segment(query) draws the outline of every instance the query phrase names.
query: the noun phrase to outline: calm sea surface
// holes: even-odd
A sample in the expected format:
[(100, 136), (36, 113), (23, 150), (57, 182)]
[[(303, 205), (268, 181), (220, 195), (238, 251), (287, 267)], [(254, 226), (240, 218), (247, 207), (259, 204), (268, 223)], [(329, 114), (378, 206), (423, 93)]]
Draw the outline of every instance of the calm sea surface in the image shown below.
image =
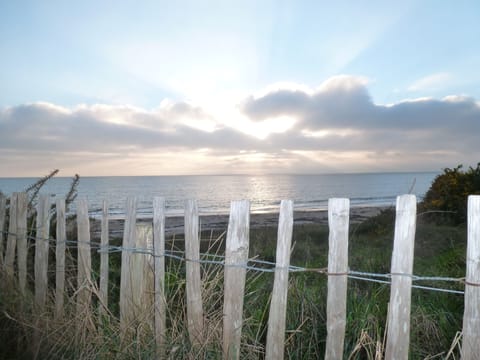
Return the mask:
[[(137, 196), (140, 216), (150, 217), (152, 210), (152, 200), (154, 196), (165, 196), (168, 214), (182, 214), (185, 199), (197, 199), (200, 214), (219, 213), (228, 213), (231, 200), (247, 199), (251, 201), (252, 212), (270, 212), (278, 210), (280, 199), (293, 199), (296, 209), (308, 209), (313, 210), (326, 209), (328, 198), (345, 197), (350, 198), (352, 206), (394, 205), (396, 196), (410, 192), (422, 199), (437, 173), (429, 172), (418, 172), (416, 173), (382, 173), (315, 175), (266, 175), (184, 176), (82, 177), (78, 188), (78, 197), (88, 198), (91, 215), (98, 215), (103, 199), (108, 200), (111, 215), (122, 216), (127, 196)], [(0, 178), (0, 191), (7, 195), (17, 191), (21, 191), (38, 179), (35, 178)], [(61, 197), (67, 193), (71, 182), (71, 178), (53, 178), (43, 187), (42, 192)]]

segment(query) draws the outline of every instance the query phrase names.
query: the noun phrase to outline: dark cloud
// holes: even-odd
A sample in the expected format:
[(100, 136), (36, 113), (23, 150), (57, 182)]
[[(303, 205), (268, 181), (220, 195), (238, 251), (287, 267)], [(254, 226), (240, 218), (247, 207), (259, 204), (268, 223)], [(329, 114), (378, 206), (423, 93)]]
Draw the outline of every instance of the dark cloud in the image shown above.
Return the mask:
[(189, 117), (195, 119), (212, 119), (211, 115), (207, 113), (200, 107), (192, 105), (186, 102), (177, 102), (171, 104), (167, 107), (167, 111), (174, 116), (184, 116)]
[(241, 107), (245, 114), (251, 118), (257, 120), (263, 120), (267, 118), (283, 115), (300, 115), (308, 111), (311, 101), (311, 97), (304, 92), (295, 90), (279, 89), (265, 95), (265, 96), (258, 98), (250, 97), (245, 100)]
[(353, 126), (355, 124), (359, 125), (366, 121), (371, 121), (369, 116), (374, 107), (367, 90), (359, 78), (343, 77), (334, 78), (326, 82), (315, 92), (308, 92), (300, 90), (278, 89), (268, 93), (258, 98), (250, 97), (243, 103), (241, 108), (246, 115), (256, 120), (261, 120), (281, 115), (293, 116), (297, 118), (300, 126), (314, 128)]
[(258, 121), (281, 115), (297, 117), (297, 128), (314, 130), (339, 129), (382, 130), (382, 129), (415, 131), (420, 129), (443, 130), (450, 129), (457, 133), (480, 132), (480, 106), (473, 98), (463, 97), (452, 97), (441, 100), (431, 99), (420, 99), (400, 102), (389, 106), (374, 104), (363, 81), (353, 77), (342, 76), (331, 80), (323, 84), (317, 91), (310, 93), (305, 91), (281, 89), (270, 92), (258, 98), (250, 97), (242, 105), (241, 109), (248, 116)]

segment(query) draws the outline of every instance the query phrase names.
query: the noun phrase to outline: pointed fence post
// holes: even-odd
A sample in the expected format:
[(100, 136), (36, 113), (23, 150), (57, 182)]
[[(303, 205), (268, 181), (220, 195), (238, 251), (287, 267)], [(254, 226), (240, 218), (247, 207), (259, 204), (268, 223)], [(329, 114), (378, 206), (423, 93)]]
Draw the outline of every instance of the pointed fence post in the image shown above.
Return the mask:
[(348, 261), (348, 245), (349, 223), (349, 215), (350, 203), (349, 199), (339, 198), (329, 199), (328, 206), (329, 236), (328, 277), (327, 316), (327, 337), (325, 359), (342, 359), (343, 355), (345, 332), (346, 318), (347, 283)]
[(56, 201), (56, 249), (55, 253), (56, 263), (56, 280), (55, 303), (55, 318), (59, 319), (63, 318), (64, 312), (64, 304), (65, 272), (65, 262), (66, 240), (66, 214), (65, 199), (59, 197)]
[(9, 218), (9, 223), (7, 241), (5, 257), (5, 265), (6, 273), (13, 277), (14, 273), (15, 253), (16, 246), (17, 232), (17, 203), (18, 193), (14, 192), (10, 197)]
[(108, 203), (105, 199), (102, 204), (101, 232), (101, 241), (100, 270), (99, 297), (99, 321), (102, 322), (102, 317), (107, 314), (108, 304), (108, 284), (109, 278), (108, 274), (109, 268), (109, 263), (108, 265), (109, 257), (108, 249), (109, 243), (109, 220)]
[(2, 194), (4, 193), (0, 193), (0, 267), (3, 266), (4, 260), (4, 242), (5, 226), (6, 206), (6, 197)]
[(123, 336), (125, 336), (129, 327), (129, 323), (133, 321), (132, 285), (131, 282), (130, 266), (132, 250), (135, 246), (136, 238), (136, 197), (128, 197), (126, 205), (126, 215), (124, 227), (123, 244), (121, 270), (120, 293), (120, 326)]
[(389, 308), (386, 353), (385, 359), (389, 360), (397, 360), (408, 359), (409, 347), (410, 329), (411, 292), (416, 222), (416, 197), (413, 195), (404, 195), (397, 197), (394, 243), (391, 268), (391, 287)]
[(226, 241), (225, 259), (224, 282), (223, 339), (223, 346), (224, 356), (228, 359), (239, 359), (240, 355), (240, 344), (243, 319), (243, 308), (244, 292), (246, 277), (246, 266), (248, 258), (249, 246), (249, 234), (250, 204), (248, 200), (231, 202), (230, 216)]
[(153, 229), (152, 224), (144, 223), (136, 224), (136, 232), (135, 251), (131, 254), (130, 263), (131, 288), (132, 312), (132, 320), (136, 335), (141, 338), (145, 336), (147, 332), (153, 333), (154, 320), (152, 315), (153, 305), (154, 280), (153, 275), (153, 257), (151, 256), (153, 249)]
[(17, 194), (17, 253), (18, 273), (19, 285), (21, 293), (25, 295), (27, 280), (27, 215), (28, 199), (26, 193), (22, 192)]
[(468, 198), (468, 237), (466, 263), (466, 274), (464, 302), (465, 300), (463, 323), (463, 330), (462, 359), (467, 360), (479, 359), (480, 353), (480, 343), (479, 339), (480, 329), (480, 195), (470, 195)]
[(284, 355), (284, 347), (286, 323), (287, 296), (288, 292), (288, 280), (290, 260), (291, 244), (293, 229), (293, 201), (289, 200), (281, 200), (280, 210), (276, 256), (276, 265), (272, 295), (270, 308), (267, 335), (266, 352), (266, 360), (283, 359)]
[(40, 329), (45, 325), (41, 324), (44, 320), (42, 316), (45, 308), (48, 288), (48, 259), (50, 235), (50, 199), (49, 195), (39, 194), (36, 212), (35, 258), (34, 259), (34, 277), (35, 283), (34, 292), (34, 300), (37, 314), (33, 334), (32, 348), (35, 354), (38, 354), (41, 343), (41, 333)]
[(195, 200), (187, 200), (185, 206), (185, 244), (186, 266), (187, 323), (190, 340), (193, 345), (198, 345), (202, 343), (203, 335), (203, 308), (201, 291), (202, 287), (200, 269), (199, 256), (200, 250), (199, 227), (199, 221), (198, 208)]
[(48, 286), (48, 279), (47, 275), (48, 265), (49, 236), (50, 220), (50, 197), (43, 194), (39, 196), (37, 207), (37, 221), (35, 243), (35, 262), (34, 266), (35, 284), (35, 303), (41, 311), (45, 305)]
[(77, 293), (77, 314), (81, 314), (81, 318), (79, 324), (79, 329), (83, 338), (86, 332), (86, 329), (92, 325), (91, 312), (90, 308), (92, 291), (91, 286), (91, 257), (90, 234), (90, 225), (88, 213), (88, 204), (86, 199), (79, 199), (77, 202), (78, 251), (77, 256), (77, 264), (78, 268), (77, 279), (77, 284), (78, 288)]
[(165, 283), (165, 205), (165, 199), (160, 197), (155, 197), (153, 201), (153, 218), (154, 262), (154, 269), (155, 273), (154, 278), (154, 286), (155, 300), (154, 298), (155, 310), (154, 314), (155, 322), (155, 330), (156, 352), (157, 358), (163, 358), (166, 332), (166, 314)]

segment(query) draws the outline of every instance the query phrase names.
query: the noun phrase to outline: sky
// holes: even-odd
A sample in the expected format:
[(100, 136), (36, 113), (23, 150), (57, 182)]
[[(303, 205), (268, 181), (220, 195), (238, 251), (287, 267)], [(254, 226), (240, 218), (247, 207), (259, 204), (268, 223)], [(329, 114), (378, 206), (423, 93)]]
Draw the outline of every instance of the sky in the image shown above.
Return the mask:
[(437, 171), (460, 164), (475, 165), (480, 161), (480, 6), (478, 0), (330, 1), (227, 1), (117, 1), (0, 0), (0, 177), (39, 176), (58, 168), (63, 176), (150, 175), (284, 173), (333, 173), (407, 171)]

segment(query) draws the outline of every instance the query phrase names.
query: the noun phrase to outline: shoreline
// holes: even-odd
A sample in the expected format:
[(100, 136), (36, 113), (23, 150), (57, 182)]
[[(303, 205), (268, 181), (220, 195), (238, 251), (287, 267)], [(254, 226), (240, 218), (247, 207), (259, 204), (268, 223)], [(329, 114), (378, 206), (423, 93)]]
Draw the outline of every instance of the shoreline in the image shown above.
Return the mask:
[[(324, 225), (328, 225), (328, 210), (294, 210), (294, 225), (313, 224)], [(199, 215), (199, 229), (202, 231), (210, 231), (227, 230), (229, 218), (229, 214)], [(360, 206), (360, 207), (350, 207), (350, 223), (355, 224), (360, 223), (369, 218), (375, 216), (385, 209), (391, 206)], [(251, 213), (250, 218), (250, 229), (254, 229), (266, 227), (274, 227), (278, 226), (279, 212), (271, 212), (269, 213)], [(167, 216), (165, 220), (165, 232), (166, 236), (184, 234), (184, 216)], [(119, 238), (123, 237), (124, 219), (111, 219), (109, 222), (109, 233), (111, 237)], [(100, 219), (94, 219), (91, 224), (92, 239), (99, 239), (101, 231), (101, 223)], [(152, 219), (147, 218), (137, 219), (137, 223), (151, 223)]]

